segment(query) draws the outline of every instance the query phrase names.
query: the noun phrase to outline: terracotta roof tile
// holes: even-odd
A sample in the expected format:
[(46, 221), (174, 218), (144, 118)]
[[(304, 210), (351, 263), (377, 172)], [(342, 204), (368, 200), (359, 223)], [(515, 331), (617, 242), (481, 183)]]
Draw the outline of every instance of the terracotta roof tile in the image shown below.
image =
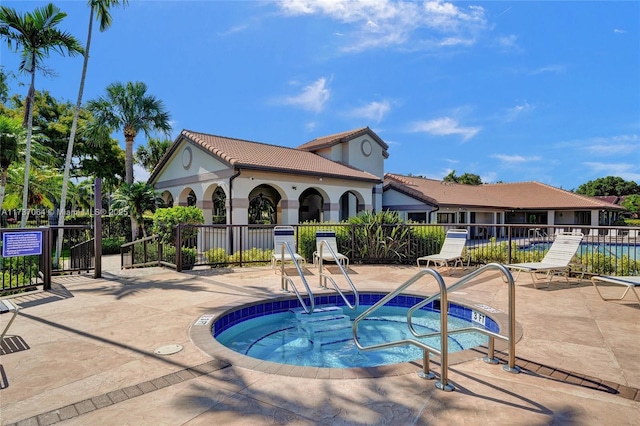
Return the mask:
[(324, 148), (329, 147), (365, 134), (369, 134), (374, 139), (382, 146), (385, 151), (390, 147), (381, 139), (368, 127), (363, 127), (356, 129), (347, 131), (325, 136), (318, 138), (299, 146), (298, 149), (312, 152)]
[(587, 197), (537, 182), (529, 182), (498, 184), (468, 185), (449, 183), (437, 180), (386, 173), (384, 181), (385, 190), (392, 183), (404, 185), (408, 188), (434, 200), (440, 205), (454, 205), (492, 208), (515, 209), (575, 209), (579, 208), (590, 209), (608, 209), (621, 210), (618, 206), (591, 197)]
[(268, 144), (183, 130), (180, 135), (199, 145), (206, 150), (234, 167), (249, 169), (324, 176), (376, 182), (381, 179), (370, 173), (336, 162), (327, 159), (308, 151)]

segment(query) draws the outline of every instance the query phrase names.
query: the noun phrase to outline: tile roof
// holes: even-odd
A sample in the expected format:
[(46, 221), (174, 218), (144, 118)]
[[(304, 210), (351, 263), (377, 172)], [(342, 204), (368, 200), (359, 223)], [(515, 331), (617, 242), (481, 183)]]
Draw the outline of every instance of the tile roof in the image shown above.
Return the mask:
[(247, 169), (319, 176), (374, 182), (381, 182), (378, 177), (370, 173), (351, 167), (347, 165), (329, 160), (314, 153), (298, 149), (201, 133), (188, 130), (183, 130), (171, 148), (155, 168), (148, 182), (153, 182), (163, 165), (177, 148), (182, 139), (186, 139), (196, 144), (233, 167)]
[(365, 134), (368, 134), (382, 146), (385, 151), (390, 147), (368, 127), (363, 127), (356, 129), (338, 133), (317, 138), (298, 147), (297, 149), (314, 152), (313, 151), (320, 149), (333, 146), (342, 142), (347, 141)]
[(467, 185), (451, 183), (425, 178), (386, 173), (384, 181), (384, 190), (402, 185), (414, 193), (420, 194), (433, 200), (439, 205), (452, 205), (490, 208), (517, 209), (596, 209), (622, 210), (619, 206), (590, 197), (580, 195), (551, 186), (537, 182), (504, 183), (500, 184)]

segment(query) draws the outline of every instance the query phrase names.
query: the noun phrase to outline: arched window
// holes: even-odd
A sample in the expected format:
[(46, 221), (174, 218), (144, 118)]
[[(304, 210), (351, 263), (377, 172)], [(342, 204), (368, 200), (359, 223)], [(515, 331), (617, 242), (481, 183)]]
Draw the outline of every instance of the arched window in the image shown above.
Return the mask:
[(250, 200), (248, 212), (249, 216), (249, 224), (275, 224), (275, 207), (273, 203), (269, 198), (265, 197), (263, 193), (260, 193)]
[(187, 205), (190, 206), (195, 206), (197, 201), (197, 198), (193, 190), (192, 189), (187, 197)]
[(213, 208), (212, 224), (226, 224), (226, 195), (224, 191), (221, 187), (217, 187), (212, 196)]

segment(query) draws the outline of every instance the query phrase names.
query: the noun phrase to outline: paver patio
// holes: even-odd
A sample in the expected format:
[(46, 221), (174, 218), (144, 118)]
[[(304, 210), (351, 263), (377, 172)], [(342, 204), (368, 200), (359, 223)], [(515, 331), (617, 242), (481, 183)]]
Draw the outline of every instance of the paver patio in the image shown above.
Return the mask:
[[(270, 366), (222, 351), (217, 354), (206, 353), (192, 337), (194, 324), (202, 315), (249, 301), (280, 297), (280, 278), (268, 267), (177, 272), (158, 268), (120, 272), (106, 263), (103, 280), (78, 275), (56, 278), (53, 291), (27, 294), (14, 299), (23, 309), (10, 330), (1, 361), (0, 419), (2, 425), (89, 424), (95, 425), (316, 424), (453, 424), (483, 422), (499, 425), (564, 424), (599, 425), (637, 424), (640, 414), (640, 310), (636, 302), (603, 302), (589, 282), (554, 281), (549, 289), (535, 289), (528, 279), (521, 279), (516, 288), (516, 318), (523, 334), (516, 346), (517, 365), (523, 368), (522, 374), (511, 374), (481, 361), (481, 352), (451, 366), (449, 378), (456, 391), (448, 393), (435, 389), (434, 382), (418, 378), (421, 361), (376, 370), (363, 375), (349, 370), (313, 369), (311, 374), (292, 366)], [(360, 290), (393, 290), (417, 271), (415, 266), (354, 266), (351, 278)], [(482, 303), (506, 312), (507, 288), (497, 273), (487, 273), (448, 297), (452, 300)], [(173, 355), (155, 355), (156, 348), (177, 344), (184, 348)], [(426, 280), (411, 291), (431, 295), (437, 287)], [(461, 276), (443, 277), (449, 285)], [(316, 285), (317, 274), (311, 271), (310, 284)], [(431, 367), (438, 372), (437, 357)]]

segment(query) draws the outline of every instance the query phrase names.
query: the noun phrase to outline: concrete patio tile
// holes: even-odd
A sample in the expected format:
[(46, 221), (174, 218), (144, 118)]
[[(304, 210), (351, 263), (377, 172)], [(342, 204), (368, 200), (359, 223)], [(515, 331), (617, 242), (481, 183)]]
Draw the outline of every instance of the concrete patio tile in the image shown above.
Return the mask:
[[(566, 424), (634, 424), (640, 416), (640, 350), (633, 337), (640, 333), (640, 310), (601, 301), (589, 286), (557, 284), (548, 289), (535, 289), (525, 281), (516, 286), (516, 319), (524, 334), (516, 345), (517, 364), (524, 370), (518, 375), (502, 370), (508, 354), (503, 350), (497, 353), (503, 364), (490, 366), (480, 360), (487, 348), (451, 365), (447, 377), (456, 390), (446, 393), (435, 388), (436, 380), (423, 380), (416, 373), (421, 370), (421, 361), (377, 368), (323, 369), (278, 364), (252, 359), (216, 345), (203, 346), (214, 339), (205, 330), (198, 342), (190, 339), (199, 316), (269, 297), (281, 297), (279, 278), (268, 268), (260, 267), (225, 271), (197, 271), (181, 274), (157, 268), (146, 275), (113, 275), (112, 280), (66, 279), (65, 297), (30, 295), (11, 331), (28, 342), (30, 349), (3, 356), (2, 364), (10, 386), (0, 391), (1, 424), (52, 424), (63, 421), (65, 425), (176, 424), (192, 425), (285, 423), (294, 425), (409, 424), (449, 424), (488, 423), (495, 425)], [(354, 265), (352, 278), (358, 288), (387, 292), (416, 273), (416, 267)], [(456, 291), (450, 298), (488, 305), (504, 313), (507, 308), (507, 291), (499, 276), (494, 273)], [(184, 350), (166, 357), (153, 354), (157, 346), (179, 343)], [(428, 281), (411, 290), (431, 294), (436, 286)], [(432, 358), (431, 370), (440, 374), (439, 357)], [(459, 276), (444, 277), (447, 284), (455, 283)]]

